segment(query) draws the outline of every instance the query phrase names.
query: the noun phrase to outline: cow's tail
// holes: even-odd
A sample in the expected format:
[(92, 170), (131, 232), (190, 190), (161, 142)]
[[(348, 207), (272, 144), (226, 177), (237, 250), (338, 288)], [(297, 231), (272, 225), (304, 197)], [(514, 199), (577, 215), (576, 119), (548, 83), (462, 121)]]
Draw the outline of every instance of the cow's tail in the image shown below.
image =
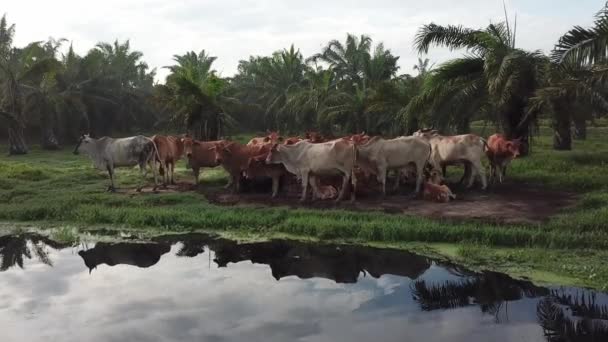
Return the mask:
[(490, 149), (486, 139), (485, 139), (481, 137), (479, 137), (480, 140), (483, 144), (484, 152), (489, 150)]
[(162, 165), (159, 154), (158, 149), (153, 139), (147, 138), (148, 140), (149, 141), (147, 145), (152, 147), (147, 148), (151, 150), (147, 151), (146, 150), (147, 155), (146, 157), (147, 161), (146, 164), (151, 165), (153, 173), (155, 180), (155, 187), (157, 184), (157, 162), (156, 164), (157, 160), (161, 166)]

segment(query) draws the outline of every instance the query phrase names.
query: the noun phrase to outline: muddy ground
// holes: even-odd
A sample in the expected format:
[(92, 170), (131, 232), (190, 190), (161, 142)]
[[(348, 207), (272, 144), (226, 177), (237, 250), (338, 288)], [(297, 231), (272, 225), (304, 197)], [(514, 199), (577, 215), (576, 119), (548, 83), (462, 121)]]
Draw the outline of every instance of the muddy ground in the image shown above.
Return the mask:
[[(450, 203), (436, 203), (412, 197), (413, 187), (399, 189), (398, 193), (389, 195), (384, 199), (375, 191), (359, 194), (354, 204), (347, 199), (340, 204), (330, 200), (321, 200), (299, 203), (299, 189), (293, 186), (287, 191), (283, 190), (275, 200), (270, 197), (270, 184), (258, 184), (254, 186), (244, 186), (244, 193), (236, 194), (217, 186), (211, 187), (201, 185), (195, 189), (188, 183), (181, 183), (164, 189), (159, 189), (158, 192), (176, 192), (195, 191), (204, 195), (212, 203), (225, 206), (247, 205), (262, 208), (266, 207), (287, 206), (293, 208), (330, 209), (338, 209), (360, 211), (377, 211), (387, 213), (412, 215), (442, 219), (467, 220), (477, 220), (494, 223), (542, 223), (562, 210), (575, 204), (577, 197), (571, 193), (547, 190), (537, 185), (507, 183), (495, 186), (486, 191), (476, 190), (467, 190), (455, 184), (450, 186), (458, 198)], [(142, 193), (151, 192), (147, 187)]]

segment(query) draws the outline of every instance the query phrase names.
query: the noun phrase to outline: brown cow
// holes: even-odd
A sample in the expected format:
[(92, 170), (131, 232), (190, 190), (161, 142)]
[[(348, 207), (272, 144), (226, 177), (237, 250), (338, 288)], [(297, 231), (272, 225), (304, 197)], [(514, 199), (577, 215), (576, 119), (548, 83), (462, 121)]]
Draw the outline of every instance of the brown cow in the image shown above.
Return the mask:
[(309, 141), (311, 143), (321, 143), (329, 141), (319, 133), (317, 132), (306, 132), (304, 138), (305, 139)]
[(175, 184), (174, 173), (175, 164), (183, 156), (184, 148), (183, 139), (179, 137), (158, 135), (156, 135), (151, 138), (157, 147), (160, 166), (162, 171), (164, 185), (171, 184)]
[(268, 144), (283, 143), (284, 137), (280, 136), (279, 132), (271, 132), (269, 131), (267, 136), (263, 137), (255, 137), (250, 140), (247, 144), (247, 146), (263, 145)]
[(266, 155), (273, 145), (268, 144), (258, 145), (243, 145), (236, 142), (227, 142), (227, 143), (215, 145), (212, 149), (214, 153), (216, 163), (224, 168), (229, 173), (230, 178), (226, 188), (234, 186), (233, 190), (237, 193), (240, 192), (240, 180), (242, 175), (247, 169), (250, 163), (250, 159), (259, 156)]
[(423, 198), (426, 200), (438, 202), (442, 203), (446, 203), (453, 199), (457, 198), (446, 185), (441, 185), (442, 181), (443, 181), (439, 171), (437, 170), (432, 170), (429, 179), (424, 183)]
[(199, 177), (200, 169), (206, 167), (215, 167), (219, 165), (216, 161), (215, 154), (211, 149), (218, 145), (222, 145), (225, 141), (221, 140), (217, 141), (210, 141), (206, 142), (202, 141), (197, 141), (190, 138), (183, 138), (184, 150), (188, 163), (187, 167), (192, 169), (195, 177), (195, 184), (199, 185)]
[(293, 145), (303, 140), (299, 137), (290, 137), (286, 139), (285, 138), (284, 144), (287, 145)]
[(503, 134), (494, 134), (488, 138), (487, 142), (486, 153), (491, 165), (490, 183), (494, 183), (497, 176), (500, 183), (502, 183), (504, 178), (506, 175), (506, 169), (510, 162), (518, 156), (521, 144), (521, 139), (508, 140)]
[(266, 158), (268, 153), (264, 153), (257, 156), (250, 158), (247, 166), (244, 172), (244, 176), (248, 179), (253, 179), (263, 177), (267, 177), (272, 179), (272, 198), (275, 198), (278, 194), (280, 178), (288, 174), (283, 165), (269, 165), (265, 163)]

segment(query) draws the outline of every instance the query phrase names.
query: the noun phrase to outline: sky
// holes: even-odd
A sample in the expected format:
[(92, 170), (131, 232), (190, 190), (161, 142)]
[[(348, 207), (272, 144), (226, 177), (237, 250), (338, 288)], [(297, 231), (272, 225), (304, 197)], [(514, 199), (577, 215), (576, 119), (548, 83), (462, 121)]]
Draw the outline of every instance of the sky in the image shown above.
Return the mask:
[[(462, 25), (473, 28), (484, 28), (490, 23), (504, 20), (503, 0), (378, 0), (370, 1), (348, 0), (308, 0), (304, 1), (270, 0), (106, 0), (102, 1), (62, 0), (47, 1), (33, 0), (6, 0), (0, 8), (7, 16), (9, 23), (16, 23), (15, 45), (19, 46), (51, 37), (69, 39), (78, 53), (84, 54), (99, 41), (130, 40), (132, 48), (143, 52), (145, 60), (150, 67), (158, 68), (157, 80), (163, 81), (168, 71), (162, 67), (172, 64), (173, 55), (203, 49), (218, 58), (214, 66), (222, 76), (232, 76), (236, 71), (239, 60), (247, 59), (252, 55), (266, 55), (294, 44), (307, 57), (318, 52), (332, 39), (344, 41), (347, 33), (370, 35), (375, 44), (381, 42), (399, 57), (400, 73), (415, 73), (412, 69), (418, 57), (428, 58), (436, 64), (463, 53), (433, 48), (427, 56), (421, 56), (413, 49), (413, 41), (418, 28), (427, 23)], [(604, 0), (505, 0), (511, 21), (517, 16), (517, 46), (524, 49), (550, 51), (559, 37), (574, 25), (588, 26), (592, 24), (594, 14), (604, 5)]]

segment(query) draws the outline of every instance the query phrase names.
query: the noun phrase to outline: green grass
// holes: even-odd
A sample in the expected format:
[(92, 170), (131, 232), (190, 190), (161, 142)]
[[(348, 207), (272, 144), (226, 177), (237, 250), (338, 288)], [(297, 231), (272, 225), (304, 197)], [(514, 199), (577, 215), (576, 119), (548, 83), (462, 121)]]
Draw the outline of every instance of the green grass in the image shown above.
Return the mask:
[[(590, 128), (588, 141), (574, 141), (574, 151), (562, 152), (552, 150), (550, 131), (542, 130), (543, 135), (535, 139), (531, 156), (514, 161), (508, 175), (509, 179), (520, 186), (533, 184), (580, 194), (580, 199), (576, 206), (557, 215), (544, 224), (501, 225), (476, 221), (452, 221), (374, 212), (357, 212), (342, 210), (289, 209), (285, 208), (220, 207), (209, 203), (203, 195), (194, 192), (134, 195), (105, 193), (108, 182), (107, 174), (93, 169), (87, 156), (73, 156), (70, 150), (51, 152), (34, 149), (26, 156), (0, 156), (0, 222), (27, 222), (38, 221), (37, 225), (56, 224), (82, 227), (103, 225), (169, 231), (208, 230), (226, 232), (245, 232), (265, 236), (280, 234), (326, 240), (335, 239), (366, 243), (372, 242), (389, 244), (407, 242), (450, 243), (462, 246), (452, 257), (464, 262), (488, 259), (494, 257), (507, 263), (500, 255), (489, 254), (501, 248), (524, 249), (541, 256), (535, 263), (541, 265), (543, 250), (549, 255), (560, 253), (565, 258), (585, 262), (584, 251), (596, 252), (608, 249), (608, 142), (603, 128)], [(118, 188), (134, 188), (141, 182), (138, 170), (120, 169), (117, 174)], [(201, 177), (202, 187), (220, 187), (226, 180), (225, 172), (219, 169), (205, 170)], [(585, 282), (591, 286), (602, 286), (608, 282), (608, 266), (598, 265), (593, 282)], [(563, 276), (581, 280), (588, 276), (568, 267), (558, 269), (552, 264), (547, 269)], [(192, 181), (192, 174), (180, 163), (177, 170), (177, 181)], [(60, 237), (70, 238), (68, 230), (56, 233)], [(245, 142), (250, 137), (243, 135), (237, 138)], [(587, 259), (589, 263), (595, 262), (595, 257)]]

